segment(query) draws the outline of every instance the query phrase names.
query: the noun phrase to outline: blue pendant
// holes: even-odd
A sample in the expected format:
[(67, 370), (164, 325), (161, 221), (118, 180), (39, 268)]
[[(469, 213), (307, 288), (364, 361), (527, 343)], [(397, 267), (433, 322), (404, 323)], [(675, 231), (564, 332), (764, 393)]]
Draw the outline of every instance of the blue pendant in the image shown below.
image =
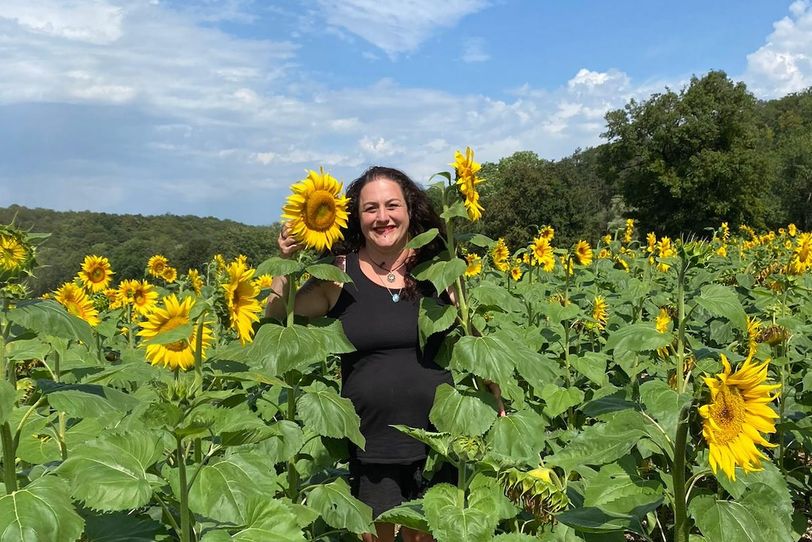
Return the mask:
[(392, 294), (392, 300), (394, 303), (398, 303), (400, 299), (400, 297), (399, 293), (396, 293)]

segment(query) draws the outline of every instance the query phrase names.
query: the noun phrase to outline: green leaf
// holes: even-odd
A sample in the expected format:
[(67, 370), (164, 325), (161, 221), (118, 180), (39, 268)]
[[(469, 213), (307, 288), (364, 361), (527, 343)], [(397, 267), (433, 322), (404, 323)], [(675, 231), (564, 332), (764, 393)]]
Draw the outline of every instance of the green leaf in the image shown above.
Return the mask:
[[(520, 510), (505, 496), (503, 486), (494, 478), (479, 472), (471, 481), (468, 490), (469, 491), (468, 502), (469, 507), (481, 510), (490, 515), (494, 516), (496, 521), (501, 521), (514, 517)], [(537, 461), (534, 466), (538, 465)]]
[(85, 517), (86, 524), (83, 541), (92, 542), (151, 542), (159, 539), (159, 534), (164, 538), (167, 534), (165, 527), (160, 523), (148, 517), (121, 512), (121, 513), (92, 514)]
[(248, 501), (252, 498), (272, 497), (280, 488), (274, 470), (268, 468), (267, 458), (258, 453), (245, 452), (233, 454), (226, 458), (222, 458), (202, 467), (189, 492), (189, 507), (194, 512), (221, 522), (232, 523), (239, 525), (250, 525), (250, 519), (246, 514)]
[(452, 205), (445, 207), (443, 211), (440, 216), (446, 221), (450, 220), (454, 217), (468, 219), (468, 214), (463, 202), (464, 201), (458, 200), (453, 203)]
[(664, 347), (671, 343), (673, 339), (672, 335), (668, 333), (659, 333), (653, 325), (649, 323), (639, 323), (622, 327), (609, 335), (606, 344), (606, 349), (614, 349), (614, 359), (620, 359), (625, 357), (632, 353), (637, 353), (654, 350)]
[(482, 234), (476, 233), (464, 233), (456, 236), (457, 240), (464, 243), (469, 243), (472, 245), (482, 248), (490, 247), (495, 244), (495, 241), (489, 237)]
[(274, 464), (288, 460), (300, 451), (304, 441), (304, 435), (298, 424), (292, 421), (286, 420), (282, 420), (275, 423), (269, 427), (270, 433), (270, 437), (259, 444), (259, 448), (266, 454), (269, 463)]
[(603, 511), (614, 514), (637, 516), (640, 521), (645, 515), (638, 512), (654, 504), (659, 505), (663, 498), (661, 485), (657, 481), (651, 480), (644, 480), (637, 475), (634, 466), (630, 461), (623, 464), (611, 464), (603, 466), (597, 475), (590, 479), (585, 489), (583, 506), (588, 507), (600, 507)]
[(602, 465), (616, 460), (628, 453), (639, 437), (644, 434), (642, 429), (643, 419), (639, 412), (631, 411), (624, 411), (617, 414), (609, 422), (596, 424), (586, 428), (580, 433), (562, 449), (546, 459), (549, 465), (556, 465), (568, 470), (578, 470), (578, 467), (589, 465)]
[(90, 325), (85, 321), (67, 312), (63, 306), (52, 300), (35, 300), (20, 303), (16, 308), (9, 311), (8, 316), (9, 320), (25, 328), (36, 332), (41, 335), (49, 335), (69, 339), (79, 340), (86, 345), (95, 345), (93, 330)]
[(439, 230), (436, 228), (432, 228), (416, 236), (410, 240), (407, 244), (405, 248), (410, 249), (417, 249), (422, 247), (433, 241), (435, 237), (439, 234)]
[(446, 457), (453, 438), (451, 434), (443, 432), (431, 432), (423, 429), (413, 428), (402, 425), (391, 425), (396, 429), (422, 442), (439, 454)]
[(525, 534), (519, 533), (505, 533), (494, 536), (491, 540), (493, 542), (538, 542), (539, 538)]
[(120, 416), (127, 412), (131, 411), (142, 403), (131, 395), (112, 388), (91, 384), (65, 385), (47, 385), (40, 383), (51, 407), (58, 411), (65, 412), (72, 417), (83, 418)]
[(335, 529), (346, 529), (355, 534), (362, 534), (368, 532), (373, 532), (372, 517), (372, 509), (351, 495), (349, 487), (344, 479), (339, 478), (330, 483), (319, 485), (312, 489), (308, 495), (307, 500), (308, 505), (319, 512), (326, 523)]
[(434, 403), (429, 414), (429, 419), (439, 431), (472, 436), (478, 436), (484, 434), (491, 426), (498, 416), (498, 411), (492, 396), (486, 393), (460, 392), (448, 384), (442, 384), (436, 388)]
[(49, 344), (37, 338), (35, 339), (21, 339), (9, 341), (6, 345), (6, 353), (7, 359), (17, 361), (40, 360), (44, 359), (51, 349)]
[(464, 493), (455, 487), (444, 483), (436, 485), (429, 489), (423, 499), (424, 511), (433, 535), (438, 541), (447, 542), (480, 542), (490, 541), (498, 520), (496, 514), (476, 508), (464, 508)]
[(352, 283), (351, 277), (334, 265), (322, 263), (319, 263), (308, 266), (305, 271), (314, 277), (321, 280), (332, 282), (345, 284)]
[(450, 365), (452, 369), (468, 372), (497, 383), (504, 382), (511, 379), (514, 366), (513, 360), (514, 356), (521, 357), (514, 350), (521, 346), (504, 341), (499, 334), (494, 334), (478, 337), (472, 336), (462, 337), (454, 346), (451, 356)]
[(143, 339), (142, 344), (150, 345), (159, 344), (168, 344), (184, 340), (188, 341), (193, 332), (193, 327), (191, 323), (185, 323), (166, 331), (161, 332), (153, 337)]
[(484, 306), (505, 312), (517, 311), (521, 310), (520, 305), (516, 298), (512, 295), (504, 288), (490, 282), (483, 282), (469, 291), (470, 298), (478, 302), (480, 306)]
[(403, 503), (381, 514), (376, 521), (396, 524), (423, 532), (429, 532), (430, 528), (423, 512), (422, 499), (418, 499)]
[(84, 522), (74, 509), (65, 482), (51, 475), (41, 477), (22, 489), (0, 497), (0, 541), (62, 541), (69, 542), (80, 539), (84, 528)]
[(582, 403), (584, 398), (584, 392), (577, 388), (566, 388), (553, 384), (546, 384), (542, 390), (541, 397), (545, 403), (544, 413), (548, 416), (552, 418), (561, 414), (571, 407)]
[(304, 270), (304, 266), (296, 260), (286, 259), (277, 256), (273, 256), (259, 264), (254, 275), (259, 276), (264, 274), (268, 274), (275, 277), (277, 276), (292, 275), (296, 273), (300, 273)]
[(547, 425), (541, 416), (532, 410), (523, 410), (497, 418), (486, 438), (492, 452), (532, 467), (538, 466), (540, 454), (546, 440), (544, 431)]
[(147, 473), (147, 469), (163, 455), (163, 447), (159, 438), (153, 433), (145, 431), (135, 431), (127, 433), (112, 434), (92, 440), (75, 448), (69, 458), (58, 468), (57, 473), (70, 481), (72, 496), (84, 502), (87, 507), (103, 511), (115, 511), (138, 508), (147, 504), (151, 500), (154, 476)]
[(606, 354), (599, 352), (586, 352), (579, 356), (571, 356), (570, 361), (573, 368), (584, 376), (597, 386), (603, 386), (607, 381), (606, 369), (607, 363), (607, 358)]
[(465, 261), (459, 258), (454, 258), (449, 261), (436, 258), (431, 261), (420, 264), (413, 269), (412, 274), (418, 281), (429, 281), (434, 285), (435, 289), (438, 293), (444, 291), (460, 277), (462, 276), (468, 266)]
[(363, 449), (366, 441), (360, 431), (360, 420), (351, 401), (341, 396), (331, 388), (320, 382), (315, 383), (302, 389), (306, 392), (297, 400), (297, 410), (306, 426), (320, 435), (336, 438), (348, 438), (355, 444)]
[(457, 309), (453, 305), (441, 304), (436, 298), (425, 297), (420, 300), (420, 306), (418, 316), (418, 325), (420, 345), (421, 348), (425, 345), (427, 340), (432, 334), (444, 331), (451, 327), (455, 322), (457, 314)]
[(688, 394), (679, 394), (674, 390), (663, 380), (652, 380), (641, 384), (640, 389), (640, 397), (647, 413), (656, 420), (672, 443), (675, 441), (679, 414), (682, 408), (692, 400)]
[(254, 497), (247, 501), (244, 513), (247, 523), (241, 526), (236, 532), (230, 533), (224, 530), (216, 530), (210, 531), (202, 538), (200, 542), (305, 542), (304, 536), (299, 525), (292, 505), (284, 501), (267, 496), (262, 498)]
[(313, 335), (307, 327), (296, 325), (286, 327), (273, 324), (267, 324), (260, 327), (255, 336), (253, 342), (246, 353), (253, 364), (259, 365), (271, 376), (279, 376), (293, 369), (303, 369), (311, 364), (319, 362), (324, 359), (322, 347), (313, 339)]
[(745, 505), (735, 502), (715, 499), (714, 497), (705, 495), (693, 498), (688, 507), (691, 515), (695, 520), (697, 527), (706, 538), (713, 541), (727, 540), (741, 542), (762, 542), (766, 540), (777, 540), (764, 536), (758, 523), (750, 511)]
[(730, 288), (719, 284), (710, 284), (703, 287), (699, 296), (695, 298), (696, 303), (704, 308), (712, 314), (726, 318), (737, 327), (742, 330), (746, 330), (746, 314), (736, 292)]

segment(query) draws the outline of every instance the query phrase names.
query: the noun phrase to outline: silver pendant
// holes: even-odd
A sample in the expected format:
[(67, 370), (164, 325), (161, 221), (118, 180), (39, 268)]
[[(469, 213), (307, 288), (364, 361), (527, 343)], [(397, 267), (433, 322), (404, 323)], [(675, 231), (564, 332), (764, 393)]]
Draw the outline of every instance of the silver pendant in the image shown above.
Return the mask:
[(392, 272), (390, 272), (386, 277), (388, 282), (392, 283), (395, 281), (396, 277), (394, 273)]
[(392, 297), (392, 301), (395, 303), (398, 303), (400, 299), (400, 297), (399, 293), (395, 293), (390, 297)]

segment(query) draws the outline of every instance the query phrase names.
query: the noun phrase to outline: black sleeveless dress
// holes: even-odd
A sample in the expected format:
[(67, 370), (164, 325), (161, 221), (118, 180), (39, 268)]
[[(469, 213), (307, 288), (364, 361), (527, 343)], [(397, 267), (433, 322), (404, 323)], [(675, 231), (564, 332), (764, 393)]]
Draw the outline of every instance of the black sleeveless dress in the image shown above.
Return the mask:
[(397, 424), (432, 430), (428, 417), (434, 398), (436, 387), (443, 383), (454, 384), (450, 372), (440, 367), (433, 360), (443, 338), (441, 334), (433, 334), (421, 352), (419, 345), (417, 320), (420, 297), (438, 296), (429, 283), (418, 283), (419, 299), (401, 299), (396, 304), (392, 299), (392, 294), (397, 292), (374, 282), (361, 272), (357, 252), (346, 255), (346, 271), (354, 283), (344, 285), (336, 303), (327, 316), (339, 319), (342, 323), (345, 334), (357, 351), (341, 356), (342, 395), (350, 399), (360, 419), (360, 430), (366, 440), (366, 448), (362, 450), (350, 444), (351, 458), (362, 463), (410, 464), (423, 459), (428, 455), (425, 445), (390, 426)]

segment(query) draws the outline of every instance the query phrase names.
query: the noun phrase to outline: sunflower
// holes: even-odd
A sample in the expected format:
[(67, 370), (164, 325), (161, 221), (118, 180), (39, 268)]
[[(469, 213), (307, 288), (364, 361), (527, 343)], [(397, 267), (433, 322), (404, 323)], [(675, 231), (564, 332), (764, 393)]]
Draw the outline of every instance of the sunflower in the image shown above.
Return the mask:
[(168, 265), (168, 261), (167, 258), (159, 254), (157, 254), (149, 258), (147, 265), (147, 273), (155, 277), (162, 277), (163, 272)]
[[(657, 244), (658, 257), (661, 259), (671, 257), (675, 255), (676, 251), (670, 238), (664, 235)], [(657, 269), (662, 272), (667, 271), (671, 266), (661, 261), (658, 264)]]
[(480, 274), (482, 270), (482, 260), (480, 256), (474, 253), (466, 254), (467, 267), (464, 273), (466, 277), (472, 277), (476, 276)]
[(125, 279), (120, 282), (118, 289), (117, 302), (116, 300), (117, 306), (122, 306), (128, 304), (132, 304), (134, 300), (134, 292), (139, 283), (139, 281), (132, 279)]
[(300, 242), (319, 251), (329, 250), (335, 241), (343, 238), (342, 228), (346, 228), (348, 217), (347, 207), (349, 202), (348, 198), (339, 195), (343, 185), (330, 175), (324, 172), (323, 167), (319, 172), (309, 171), (306, 178), (291, 186), (292, 193), (288, 198), (283, 208), (282, 218), (288, 221), (291, 233)]
[(187, 273), (187, 277), (190, 285), (196, 295), (200, 295), (203, 286), (203, 282), (199, 272), (197, 269), (189, 269)]
[(223, 256), (223, 255), (218, 253), (214, 255), (212, 260), (214, 263), (216, 267), (217, 271), (224, 271), (226, 267), (226, 262)]
[(794, 223), (790, 223), (787, 228), (788, 233), (791, 237), (795, 237), (797, 233), (797, 228), (795, 224)]
[(610, 250), (606, 248), (601, 248), (600, 252), (598, 254), (598, 259), (608, 259), (612, 257), (612, 254)]
[(173, 283), (177, 278), (177, 269), (170, 266), (166, 266), (163, 270), (161, 274), (161, 278), (168, 283)]
[(227, 270), (229, 282), (222, 285), (225, 293), (231, 328), (236, 331), (243, 345), (252, 341), (253, 329), (252, 324), (260, 319), (258, 314), (262, 309), (257, 297), (259, 290), (252, 280), (255, 270), (249, 267), (241, 260), (237, 260), (228, 265)]
[(655, 320), (655, 325), (656, 329), (659, 333), (663, 334), (667, 332), (672, 322), (671, 316), (668, 311), (665, 307), (661, 307)]
[(541, 227), (539, 231), (538, 236), (543, 238), (550, 242), (552, 241), (555, 235), (555, 231), (553, 227), (548, 225), (546, 225)]
[[(150, 339), (162, 333), (190, 323), (190, 312), (194, 302), (193, 297), (185, 297), (180, 303), (174, 293), (163, 299), (163, 306), (157, 306), (145, 322), (138, 323), (141, 328), (137, 335), (146, 339)], [(194, 366), (197, 332), (197, 325), (194, 325), (188, 337), (164, 344), (146, 344), (146, 357), (154, 366), (159, 364), (172, 369), (188, 369)], [(211, 330), (204, 324), (202, 335), (202, 355), (212, 340)]]
[(456, 182), (465, 200), (464, 204), (467, 210), (470, 220), (475, 222), (479, 220), (484, 209), (479, 202), (479, 194), (475, 186), (485, 181), (476, 176), (482, 165), (474, 161), (474, 155), (473, 151), (470, 147), (466, 147), (465, 156), (459, 150), (455, 151), (455, 161), (452, 165), (455, 169), (457, 181)]
[(273, 277), (269, 274), (263, 274), (256, 277), (253, 281), (255, 286), (260, 290), (271, 289), (273, 281)]
[(147, 315), (155, 308), (157, 301), (158, 293), (153, 285), (149, 284), (146, 280), (142, 281), (134, 280), (132, 290), (132, 304), (134, 309), (138, 314)]
[(555, 260), (552, 248), (548, 239), (540, 234), (535, 238), (529, 248), (532, 255), (532, 265), (542, 265), (545, 271), (552, 271), (555, 265)]
[(723, 242), (723, 243), (727, 243), (729, 239), (729, 226), (727, 222), (722, 222), (720, 228), (720, 235)]
[(792, 254), (788, 270), (792, 274), (799, 275), (812, 267), (812, 233), (802, 233), (797, 237), (795, 247)]
[(718, 256), (723, 257), (723, 258), (727, 256), (727, 249), (726, 245), (721, 245), (721, 246), (717, 248), (716, 253)]
[(657, 238), (655, 233), (649, 232), (646, 237), (647, 244), (646, 251), (647, 253), (652, 254), (654, 253), (656, 248), (657, 242)]
[(592, 317), (595, 320), (597, 328), (601, 330), (604, 329), (607, 321), (608, 310), (608, 306), (605, 300), (605, 298), (599, 295), (595, 297), (593, 302)]
[(93, 255), (89, 255), (84, 258), (81, 269), (79, 273), (79, 277), (85, 287), (92, 292), (99, 292), (107, 288), (112, 279), (113, 272), (107, 258)]
[(624, 231), (624, 235), (623, 240), (624, 244), (629, 244), (633, 241), (634, 227), (635, 222), (634, 219), (626, 219)]
[(515, 281), (519, 281), (523, 275), (523, 271), (520, 263), (517, 259), (514, 264), (510, 269), (511, 278)]
[(25, 264), (29, 254), (24, 245), (15, 236), (4, 233), (0, 233), (0, 269), (7, 271), (18, 271)]
[(504, 272), (510, 268), (509, 260), (510, 254), (507, 246), (503, 238), (499, 238), (497, 242), (491, 250), (491, 256), (493, 264), (499, 271)]
[(612, 236), (610, 234), (606, 234), (600, 238), (603, 244), (607, 245), (611, 244), (612, 240)]
[(84, 320), (92, 326), (97, 326), (100, 321), (98, 317), (98, 310), (94, 308), (92, 302), (82, 288), (73, 283), (64, 283), (54, 294), (54, 299), (65, 307), (68, 312)]
[(760, 435), (775, 432), (774, 420), (779, 417), (768, 405), (777, 397), (771, 393), (781, 387), (777, 384), (766, 384), (769, 359), (759, 365), (752, 363), (752, 357), (748, 357), (737, 371), (733, 373), (726, 356), (722, 354), (721, 359), (724, 369), (714, 377), (705, 377), (705, 382), (710, 391), (710, 402), (698, 409), (703, 421), (703, 436), (709, 446), (709, 463), (715, 475), (720, 467), (731, 480), (735, 480), (735, 467), (740, 466), (746, 472), (761, 470), (761, 459), (766, 457), (755, 445), (775, 447)]
[(593, 252), (588, 242), (583, 240), (579, 240), (575, 247), (575, 256), (578, 261), (579, 265), (589, 266), (592, 262), (593, 256)]

